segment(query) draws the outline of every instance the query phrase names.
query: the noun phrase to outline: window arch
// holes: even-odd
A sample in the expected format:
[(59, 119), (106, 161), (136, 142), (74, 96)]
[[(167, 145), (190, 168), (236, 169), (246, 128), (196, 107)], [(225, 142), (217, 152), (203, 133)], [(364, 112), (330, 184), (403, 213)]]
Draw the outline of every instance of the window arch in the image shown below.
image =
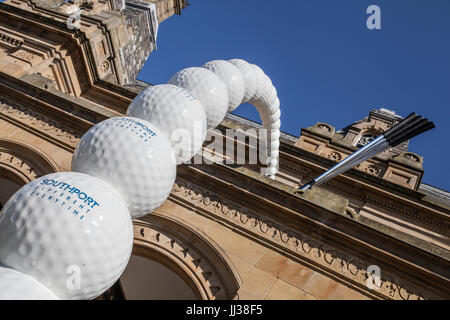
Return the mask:
[(184, 221), (174, 220), (163, 213), (154, 212), (140, 220), (134, 220), (134, 228), (135, 234), (133, 255), (151, 260), (170, 270), (183, 280), (192, 291), (196, 298), (204, 300), (227, 299), (237, 299), (237, 293), (242, 284), (241, 280), (233, 264), (220, 247), (201, 231)]
[(21, 187), (27, 183), (43, 175), (58, 171), (58, 167), (45, 153), (30, 145), (25, 144), (21, 142), (7, 139), (0, 139), (0, 209), (9, 198), (13, 194)]

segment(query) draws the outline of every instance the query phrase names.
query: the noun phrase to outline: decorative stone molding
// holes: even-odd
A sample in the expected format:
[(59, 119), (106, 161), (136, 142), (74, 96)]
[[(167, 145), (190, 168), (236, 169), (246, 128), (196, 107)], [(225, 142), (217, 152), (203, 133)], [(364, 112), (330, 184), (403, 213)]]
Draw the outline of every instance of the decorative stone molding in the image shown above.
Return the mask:
[(25, 184), (43, 175), (58, 171), (58, 166), (47, 156), (41, 151), (30, 145), (7, 139), (0, 139), (0, 168), (7, 177), (19, 184)]
[(325, 131), (330, 134), (334, 134), (335, 130), (336, 129), (332, 126), (328, 124), (319, 122), (314, 125), (314, 128), (317, 128)]
[(386, 167), (383, 163), (379, 163), (375, 164), (368, 162), (364, 162), (355, 166), (355, 168), (368, 174), (374, 176), (379, 177), (383, 177), (383, 176), (386, 171)]
[(35, 4), (37, 6), (44, 8), (48, 8), (53, 9), (58, 8), (61, 4), (65, 3), (65, 0), (31, 0), (30, 2)]
[(24, 126), (31, 129), (36, 130), (42, 133), (47, 137), (50, 137), (63, 143), (72, 150), (77, 144), (82, 135), (67, 127), (53, 120), (19, 105), (10, 103), (0, 97), (0, 117), (10, 121), (20, 122)]
[(11, 153), (1, 148), (0, 149), (0, 167), (4, 171), (5, 169), (11, 173), (8, 177), (10, 177), (13, 181), (27, 183), (35, 179), (39, 176), (39, 173), (28, 163)]
[(373, 203), (389, 209), (395, 211), (399, 212), (405, 215), (423, 222), (436, 227), (436, 229), (431, 229), (443, 235), (450, 236), (450, 226), (434, 219), (429, 215), (425, 214), (421, 214), (421, 211), (411, 209), (407, 209), (403, 207), (397, 202), (388, 200), (379, 196), (367, 193), (365, 198), (367, 202)]
[(359, 214), (355, 212), (356, 211), (350, 208), (347, 208), (345, 213), (346, 213), (347, 216), (355, 220), (357, 220), (357, 219), (359, 215)]
[(413, 153), (409, 152), (403, 154), (403, 158), (410, 160), (410, 161), (422, 163), (422, 158), (417, 155)]
[(34, 53), (30, 52), (31, 51), (24, 50), (20, 49), (22, 50), (18, 50), (11, 54), (13, 56), (21, 60), (30, 64), (35, 57)]
[(238, 229), (242, 232), (262, 242), (277, 248), (285, 253), (289, 253), (296, 259), (312, 265), (326, 273), (338, 278), (354, 289), (373, 297), (388, 299), (417, 300), (439, 298), (434, 296), (432, 292), (427, 292), (405, 281), (391, 271), (382, 270), (381, 280), (382, 286), (377, 290), (367, 289), (366, 282), (369, 277), (367, 267), (375, 263), (362, 260), (349, 253), (335, 247), (306, 233), (301, 233), (268, 219), (262, 215), (229, 200), (222, 200), (217, 194), (194, 185), (189, 182), (178, 179), (172, 192), (171, 198), (195, 209), (198, 213), (223, 222), (233, 229)]
[[(338, 191), (346, 196), (360, 201), (363, 203), (368, 202), (373, 203), (383, 208), (406, 216), (421, 223), (426, 223), (429, 230), (448, 237), (450, 236), (450, 225), (444, 223), (434, 218), (430, 212), (425, 210), (418, 210), (404, 202), (400, 202), (391, 200), (385, 195), (376, 195), (371, 192), (367, 192), (362, 188), (352, 186), (334, 179), (325, 182), (325, 185), (331, 189)], [(300, 176), (300, 183), (306, 182), (318, 176), (318, 173), (314, 173), (314, 171), (307, 167), (297, 165), (290, 161), (289, 164), (282, 160), (280, 162), (280, 167), (295, 173)], [(365, 171), (367, 165), (370, 165), (370, 162), (365, 164), (360, 164), (357, 168), (358, 170)], [(381, 171), (378, 175), (384, 175), (387, 169), (380, 166)]]
[(324, 140), (323, 142), (316, 139), (309, 138), (304, 135), (302, 135), (296, 143), (295, 145), (300, 148), (305, 150), (316, 154), (320, 154), (326, 147), (326, 143)]
[(135, 239), (134, 244), (134, 253), (157, 261), (165, 265), (181, 276), (197, 294), (202, 300), (228, 299), (238, 299), (237, 293), (242, 284), (241, 280), (231, 261), (217, 244), (199, 229), (180, 219), (174, 220), (162, 212), (154, 212), (140, 220), (134, 220)]
[(374, 133), (368, 132), (370, 133), (366, 132), (362, 134), (361, 134), (359, 139), (357, 143), (358, 145), (358, 146), (362, 147), (368, 144), (376, 138), (379, 135)]
[(372, 203), (389, 210), (399, 213), (417, 221), (427, 224), (427, 229), (436, 233), (441, 234), (447, 237), (450, 237), (450, 225), (444, 223), (433, 218), (431, 214), (407, 206), (396, 201), (389, 200), (384, 197), (368, 192), (361, 191), (361, 189), (350, 187), (336, 181), (330, 180), (325, 183), (326, 185), (335, 190), (337, 190), (354, 198), (362, 202)]
[(375, 176), (379, 176), (382, 171), (382, 168), (378, 166), (374, 165), (370, 165), (366, 167), (364, 171), (371, 175)]
[(109, 70), (110, 66), (109, 62), (105, 60), (99, 65), (99, 69), (103, 72), (105, 72)]
[(3, 31), (0, 31), (0, 42), (9, 47), (13, 47), (17, 48), (23, 45), (23, 39), (10, 35)]
[(300, 175), (304, 178), (309, 179), (307, 178), (312, 179), (313, 177), (313, 171), (310, 169), (304, 168), (291, 163), (292, 162), (287, 163), (283, 161), (281, 162), (280, 163), (280, 167), (283, 167)]
[(411, 152), (403, 152), (393, 157), (393, 161), (412, 167), (422, 170), (423, 168), (423, 157)]
[(342, 160), (342, 156), (339, 152), (333, 151), (332, 152), (328, 154), (327, 158), (336, 162), (338, 162)]
[[(76, 32), (65, 27), (70, 18), (68, 13), (62, 12), (62, 7), (70, 6), (63, 1), (63, 6), (52, 0), (30, 1), (0, 3), (0, 15), (4, 16), (3, 25), (7, 33), (12, 34), (21, 40), (20, 50), (10, 53), (10, 57), (16, 58), (19, 63), (13, 68), (4, 72), (17, 77), (44, 71), (42, 69), (51, 64), (57, 66), (54, 70), (56, 80), (61, 83), (57, 88), (63, 92), (78, 97), (92, 85), (91, 79), (97, 78), (95, 72), (97, 63), (85, 60), (93, 59), (93, 55), (86, 51), (89, 48), (81, 43), (90, 44), (84, 39), (90, 37), (84, 32), (85, 20), (83, 18), (83, 32)], [(107, 38), (100, 32), (92, 33), (98, 26), (96, 22), (87, 22), (86, 28), (93, 34)], [(22, 15), (24, 10), (30, 15), (25, 24), (17, 17)], [(3, 6), (7, 7), (7, 11)]]
[(394, 160), (395, 161), (389, 161), (387, 169), (382, 178), (386, 180), (412, 190), (417, 190), (418, 186), (419, 187), (423, 172), (405, 168), (405, 166), (401, 164)]

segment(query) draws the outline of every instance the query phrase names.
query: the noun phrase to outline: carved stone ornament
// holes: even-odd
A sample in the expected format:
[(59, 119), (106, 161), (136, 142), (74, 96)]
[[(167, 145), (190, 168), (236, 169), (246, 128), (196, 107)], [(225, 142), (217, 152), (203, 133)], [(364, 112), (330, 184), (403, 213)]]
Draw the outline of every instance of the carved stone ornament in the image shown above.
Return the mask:
[(433, 294), (402, 280), (398, 276), (385, 271), (381, 274), (381, 287), (376, 289), (367, 289), (366, 282), (369, 278), (367, 268), (374, 263), (357, 258), (352, 254), (338, 249), (330, 244), (319, 241), (307, 234), (298, 232), (283, 226), (229, 200), (223, 200), (217, 195), (208, 190), (196, 186), (189, 182), (178, 179), (172, 192), (171, 198), (191, 205), (199, 214), (212, 215), (216, 219), (218, 218), (241, 232), (246, 233), (282, 250), (287, 251), (294, 255), (300, 260), (305, 260), (326, 271), (341, 275), (341, 280), (356, 286), (369, 294), (387, 299), (414, 300), (430, 299), (435, 298)]
[(342, 160), (342, 155), (338, 152), (334, 151), (332, 152), (327, 156), (329, 160), (330, 159), (334, 161), (337, 162), (338, 162)]
[(9, 119), (18, 121), (25, 125), (42, 132), (54, 138), (63, 142), (72, 148), (73, 148), (77, 145), (81, 135), (73, 130), (64, 126), (57, 122), (19, 105), (10, 103), (0, 97), (0, 116), (5, 116)]
[(366, 145), (372, 141), (377, 137), (377, 135), (372, 133), (365, 133), (364, 135), (363, 133), (358, 141), (358, 146), (361, 147), (365, 146)]

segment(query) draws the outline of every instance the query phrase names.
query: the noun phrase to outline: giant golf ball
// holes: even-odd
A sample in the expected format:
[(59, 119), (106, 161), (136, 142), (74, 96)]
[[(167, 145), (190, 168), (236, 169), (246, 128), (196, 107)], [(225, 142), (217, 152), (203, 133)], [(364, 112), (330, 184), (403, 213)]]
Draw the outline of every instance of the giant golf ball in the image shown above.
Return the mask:
[(230, 112), (240, 105), (244, 97), (245, 91), (245, 81), (243, 75), (238, 68), (229, 61), (221, 60), (214, 60), (207, 63), (201, 66), (213, 72), (224, 82), (227, 87), (229, 98), (228, 112)]
[(57, 296), (31, 276), (22, 273), (13, 269), (0, 267), (0, 300), (60, 300)]
[(133, 241), (133, 227), (126, 204), (118, 192), (102, 180), (82, 173), (72, 172), (66, 172), (46, 175), (25, 185), (10, 198), (2, 210), (0, 220), (0, 264), (31, 276), (62, 299), (91, 299), (100, 295), (117, 281), (127, 264), (131, 253)]
[(175, 153), (178, 164), (188, 161), (200, 150), (205, 139), (207, 122), (205, 112), (199, 100), (188, 91), (180, 87), (169, 84), (151, 86), (139, 94), (132, 102), (127, 111), (128, 116), (136, 117), (147, 121), (159, 128), (169, 140)]
[(227, 113), (229, 101), (228, 92), (226, 85), (220, 78), (211, 71), (204, 68), (194, 67), (190, 67), (182, 70), (175, 74), (169, 81), (169, 83), (183, 88), (191, 92), (195, 97), (199, 99), (205, 111), (207, 119), (207, 128), (209, 129), (214, 128), (221, 123)]
[(257, 105), (269, 106), (274, 103), (277, 96), (277, 93), (270, 79), (264, 72), (261, 68), (256, 65), (252, 64), (254, 70), (256, 75), (256, 89), (253, 98), (249, 101), (256, 106)]
[(100, 178), (109, 184), (119, 192), (125, 200), (132, 218), (139, 218), (151, 212), (162, 204), (170, 194), (176, 177), (176, 159), (170, 143), (163, 133), (154, 125), (144, 120), (132, 117), (118, 117), (108, 119), (97, 124), (84, 134), (75, 150), (72, 160), (72, 171), (81, 172)]
[(239, 69), (244, 78), (245, 84), (245, 91), (244, 96), (241, 102), (242, 103), (248, 102), (254, 95), (255, 93), (257, 84), (256, 83), (257, 80), (255, 71), (251, 64), (250, 64), (244, 60), (240, 59), (231, 59), (233, 60), (228, 60)]

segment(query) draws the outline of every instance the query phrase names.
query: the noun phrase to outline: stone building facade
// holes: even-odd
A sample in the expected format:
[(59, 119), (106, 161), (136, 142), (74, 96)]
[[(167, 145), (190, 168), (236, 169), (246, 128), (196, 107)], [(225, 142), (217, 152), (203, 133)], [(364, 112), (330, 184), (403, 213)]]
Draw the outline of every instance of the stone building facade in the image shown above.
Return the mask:
[[(390, 110), (371, 110), (367, 117), (340, 130), (321, 122), (301, 131), (300, 138), (282, 133), (280, 147), (280, 170), (274, 181), (260, 175), (259, 165), (229, 164), (225, 154), (216, 155), (223, 160), (209, 165), (178, 165), (176, 183), (168, 200), (154, 212), (134, 222), (135, 234), (133, 257), (121, 280), (99, 299), (136, 298), (259, 299), (450, 299), (450, 196), (447, 192), (422, 183), (423, 157), (409, 151), (405, 144), (381, 154), (321, 186), (303, 193), (298, 193), (298, 186), (312, 179), (396, 123), (401, 118)], [(139, 70), (155, 48), (158, 24), (175, 14), (179, 14), (189, 4), (183, 0), (126, 0), (106, 0), (76, 1), (7, 0), (0, 4), (0, 204), (4, 203), (18, 188), (39, 176), (58, 171), (69, 171), (73, 151), (83, 133), (95, 124), (110, 117), (122, 116), (133, 98), (150, 84), (135, 79)], [(253, 147), (247, 140), (227, 135), (227, 128), (250, 133), (249, 129), (260, 127), (255, 123), (229, 114), (218, 128), (224, 143), (244, 148), (248, 154)], [(79, 27), (67, 22), (80, 7)], [(370, 273), (379, 269), (380, 282)]]

